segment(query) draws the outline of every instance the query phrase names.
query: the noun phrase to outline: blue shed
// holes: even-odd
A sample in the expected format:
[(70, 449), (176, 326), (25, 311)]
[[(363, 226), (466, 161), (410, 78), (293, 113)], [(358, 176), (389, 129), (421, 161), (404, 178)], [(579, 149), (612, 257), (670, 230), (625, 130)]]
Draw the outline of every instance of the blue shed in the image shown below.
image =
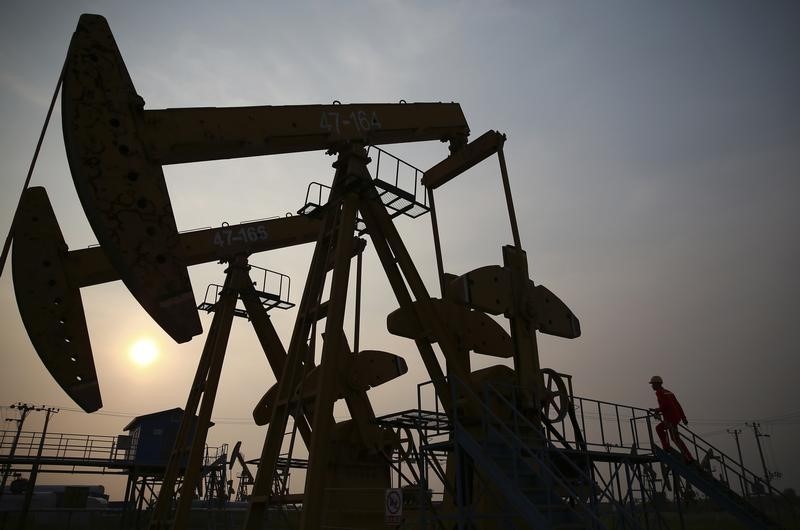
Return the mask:
[[(149, 467), (166, 467), (174, 445), (176, 436), (185, 411), (179, 407), (136, 417), (128, 425), (124, 427), (124, 431), (130, 431), (130, 449), (128, 453), (129, 457), (133, 462), (134, 466)], [(194, 417), (195, 425), (198, 417)]]

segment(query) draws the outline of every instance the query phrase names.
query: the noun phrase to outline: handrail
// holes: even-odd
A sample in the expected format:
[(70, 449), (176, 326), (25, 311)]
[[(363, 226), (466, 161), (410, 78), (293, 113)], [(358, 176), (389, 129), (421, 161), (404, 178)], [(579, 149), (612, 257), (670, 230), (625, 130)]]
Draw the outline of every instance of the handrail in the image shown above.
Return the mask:
[(424, 171), (381, 148), (370, 144), (368, 147), (367, 155), (374, 148), (378, 153), (376, 160), (376, 166), (373, 178), (390, 182), (385, 179), (381, 179), (381, 160), (382, 156), (390, 157), (395, 162), (394, 175), (394, 185), (396, 188), (406, 190), (406, 187), (400, 185), (400, 166), (409, 168), (413, 173), (413, 190), (408, 190), (413, 196), (416, 202), (427, 208), (428, 195), (421, 183)]
[[(730, 483), (738, 479), (741, 495), (744, 501), (750, 505), (763, 511), (780, 513), (785, 510), (796, 520), (797, 514), (792, 502), (783, 493), (767, 484), (763, 479), (745, 467), (742, 462), (737, 461), (683, 425), (678, 425), (678, 432), (681, 439), (687, 441), (687, 448), (694, 451), (694, 456), (701, 466), (709, 472), (709, 478), (719, 482), (733, 493), (734, 487)], [(651, 418), (655, 418), (659, 415), (649, 410), (645, 416), (636, 417), (631, 420), (645, 420), (651, 449), (656, 446)], [(753, 496), (748, 491), (748, 486), (752, 488), (755, 483), (765, 488), (763, 496)], [(720, 477), (716, 477), (711, 474), (711, 460), (718, 460), (721, 472)], [(767, 498), (773, 501), (770, 506), (765, 506)]]
[[(44, 436), (43, 453), (43, 458), (62, 458), (103, 460), (117, 462), (130, 460), (128, 457), (122, 457), (119, 452), (115, 452), (117, 437), (109, 435), (72, 434), (64, 433), (48, 433)], [(17, 434), (13, 431), (0, 431), (0, 458), (30, 458), (36, 455), (42, 436), (42, 432), (22, 431), (13, 456), (9, 454), (11, 444), (6, 442)]]
[[(623, 421), (629, 421), (641, 418), (636, 414), (647, 414), (649, 409), (578, 396), (571, 396), (573, 403), (577, 403), (575, 409), (578, 424), (586, 445), (592, 447), (600, 448), (606, 451), (618, 449), (628, 452), (635, 448), (639, 448), (639, 435), (636, 431), (636, 425), (629, 424), (624, 430), (622, 426)], [(569, 442), (574, 443), (578, 441), (569, 433), (567, 427), (573, 427), (564, 420), (556, 424), (552, 424), (554, 429), (561, 428), (560, 434)], [(423, 411), (422, 389), (428, 385), (432, 385), (431, 380), (417, 384), (417, 408)], [(600, 436), (600, 440), (593, 438), (591, 427), (596, 427)], [(616, 439), (612, 439), (607, 432), (607, 424), (616, 434)], [(615, 409), (607, 416), (603, 414), (603, 406)], [(440, 410), (438, 400), (434, 399), (433, 408), (437, 414)], [(514, 385), (503, 385), (503, 389), (507, 387), (514, 391)], [(591, 411), (590, 407), (601, 409), (596, 413)], [(591, 419), (597, 420), (597, 426), (590, 423)], [(594, 418), (590, 417), (594, 414), (598, 415)], [(622, 414), (627, 411), (627, 415)]]
[[(322, 198), (322, 194), (323, 188), (328, 190), (328, 193), (330, 193), (331, 187), (316, 181), (312, 181), (307, 188), (305, 200), (305, 205), (311, 204), (315, 204), (318, 206), (323, 206)], [(310, 200), (311, 191), (313, 187), (317, 187), (317, 198), (315, 203)]]
[[(481, 416), (483, 428), (488, 431), (487, 419), (492, 419), (495, 431), (503, 435), (531, 458), (539, 465), (540, 469), (547, 473), (549, 479), (577, 497), (579, 496), (567, 482), (552, 467), (549, 463), (551, 453), (559, 450), (545, 436), (540, 437), (544, 447), (545, 458), (541, 457), (526, 444), (522, 442), (506, 423), (496, 416), (483, 400), (478, 399), (473, 390), (451, 374), (447, 380), (455, 382), (451, 386), (453, 393), (453, 401), (456, 402), (456, 385), (460, 386), (472, 397), (474, 402), (479, 403), (484, 412)], [(507, 400), (505, 396), (490, 384), (485, 387), (491, 390), (512, 413), (514, 417), (515, 425), (520, 419), (523, 425), (535, 432), (540, 428), (535, 425)], [(600, 497), (605, 498), (614, 509), (635, 528), (639, 527), (637, 523), (625, 508), (606, 492), (600, 492)], [(593, 493), (597, 493), (596, 485), (593, 479), (589, 476), (570, 459), (566, 457), (563, 461), (582, 477), (592, 489)], [(588, 508), (585, 503), (579, 502), (574, 507), (564, 504), (575, 512), (577, 507), (603, 528), (608, 528), (592, 509)], [(454, 407), (454, 427), (458, 428), (461, 424), (458, 420), (458, 407)], [(592, 494), (590, 504), (594, 509), (597, 496)], [(497, 431), (498, 426), (505, 434)]]
[[(740, 490), (744, 499), (754, 499), (752, 492), (748, 492), (747, 488), (756, 489), (752, 486), (759, 484), (758, 488), (763, 488), (764, 495), (780, 502), (781, 506), (788, 508), (788, 512), (794, 519), (797, 515), (793, 501), (782, 492), (771, 485), (763, 478), (745, 467), (742, 462), (738, 462), (684, 425), (679, 425), (678, 430), (680, 437), (690, 443), (695, 452), (695, 458), (699, 461), (703, 460), (700, 456), (699, 449), (705, 452), (704, 458), (718, 460), (722, 472), (721, 477), (726, 485), (730, 488), (730, 482), (729, 474), (739, 481)], [(758, 496), (756, 499), (762, 500)]]
[[(628, 405), (623, 405), (607, 401), (575, 396), (572, 401), (577, 403), (576, 410), (586, 445), (594, 447), (601, 447), (607, 451), (615, 449), (621, 449), (627, 452), (638, 446), (638, 434), (635, 424), (629, 422), (630, 432), (623, 432), (622, 424), (623, 420), (632, 420), (640, 412), (647, 412), (647, 409)], [(593, 440), (591, 433), (587, 426), (587, 417), (595, 414), (587, 405), (597, 409), (596, 419), (599, 424), (600, 436), (599, 442)], [(603, 414), (604, 406), (613, 408), (610, 419), (608, 413), (604, 418)], [(616, 441), (611, 433), (607, 433), (606, 428), (607, 422), (616, 435)], [(629, 416), (620, 415), (622, 411), (628, 411)], [(630, 439), (626, 441), (626, 434), (630, 435)], [(616, 422), (616, 429), (613, 428)]]
[[(123, 464), (135, 462), (135, 449), (120, 449), (117, 443), (119, 437), (112, 435), (101, 435), (48, 432), (44, 437), (41, 459), (51, 461), (51, 465), (63, 465), (67, 466), (82, 465), (95, 465), (105, 467), (106, 464)], [(36, 458), (42, 433), (33, 431), (22, 431), (13, 456), (10, 452), (10, 440), (16, 435), (16, 431), (0, 431), (0, 461), (11, 462)], [(217, 458), (224, 452), (226, 443), (219, 447), (206, 447), (207, 454)]]
[[(276, 294), (281, 301), (289, 301), (291, 289), (291, 278), (287, 274), (251, 264), (251, 270), (255, 269), (263, 273), (261, 277), (260, 287), (260, 291), (265, 293)], [(268, 277), (273, 278), (277, 277), (277, 293), (273, 290), (267, 290), (267, 283)], [(276, 283), (275, 281), (268, 282), (272, 285)]]
[[(491, 384), (486, 386), (495, 393), (498, 398), (504, 402), (515, 417), (521, 419), (525, 427), (536, 429), (536, 427), (532, 422), (507, 400), (508, 399)], [(620, 514), (636, 527), (638, 527), (638, 523), (634, 520), (627, 509), (612, 496), (606, 492), (601, 492), (601, 497), (607, 499), (614, 508)], [(596, 491), (596, 485), (593, 479), (581, 468), (576, 465), (570, 458), (563, 459), (574, 471), (578, 473), (587, 481), (593, 491)], [(555, 446), (549, 438), (545, 438), (547, 454), (559, 451), (559, 448)], [(524, 450), (532, 451), (524, 443), (522, 446)], [(577, 503), (579, 505), (584, 507), (583, 503)], [(594, 494), (591, 499), (595, 499)], [(551, 473), (555, 476), (555, 472)], [(570, 487), (567, 491), (571, 491)]]

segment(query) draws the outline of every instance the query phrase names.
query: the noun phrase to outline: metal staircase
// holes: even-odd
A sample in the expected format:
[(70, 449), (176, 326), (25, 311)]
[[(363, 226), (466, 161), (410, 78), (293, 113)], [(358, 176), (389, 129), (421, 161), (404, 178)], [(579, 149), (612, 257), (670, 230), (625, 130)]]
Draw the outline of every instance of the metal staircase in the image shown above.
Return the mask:
[(682, 457), (669, 451), (654, 447), (654, 454), (675, 473), (679, 475), (722, 507), (746, 527), (754, 530), (780, 528), (781, 526), (741, 496), (696, 464), (688, 464), (684, 462)]
[[(651, 429), (651, 445), (654, 455), (676, 475), (681, 477), (734, 517), (744, 526), (753, 530), (761, 530), (783, 528), (781, 522), (796, 520), (797, 515), (790, 500), (754, 473), (684, 426), (680, 426), (679, 433), (684, 442), (697, 459), (688, 464), (680, 454), (661, 449), (653, 442)], [(714, 475), (712, 468), (712, 461), (719, 465), (718, 475)], [(648, 417), (648, 429), (651, 424)]]
[(759, 529), (798, 528), (797, 505), (744, 466), (684, 427), (680, 428), (681, 436), (699, 463), (687, 465), (680, 455), (662, 451), (656, 444), (653, 417), (647, 409), (568, 395), (573, 416), (563, 421), (539, 424), (518, 404), (519, 389), (510, 384), (484, 383), (480, 388), (459, 383), (451, 374), (450, 382), (455, 406), (451, 419), (440, 410), (438, 399), (423, 407), (422, 389), (431, 383), (417, 385), (417, 408), (377, 418), (380, 425), (396, 429), (403, 446), (391, 456), (395, 483), (408, 495), (409, 520), (420, 528), (551, 529), (644, 529), (653, 530), (690, 529), (709, 522), (717, 527)]
[[(478, 399), (466, 385), (453, 381), (454, 393), (474, 397), (473, 402), (480, 403), (479, 420), (473, 415), (466, 416), (456, 408), (453, 424), (453, 437), (456, 453), (461, 452), (471, 462), (478, 477), (496, 495), (499, 511), (490, 516), (507, 528), (598, 529), (623, 528), (636, 529), (645, 527), (625, 500), (616, 497), (595, 472), (595, 465), (588, 452), (559, 447), (549, 440), (542, 428), (536, 425), (512, 403), (508, 396), (490, 384), (484, 386), (482, 399)], [(469, 509), (469, 500), (462, 497), (460, 520), (476, 516)], [(498, 403), (498, 409), (511, 414), (501, 419), (487, 403)]]

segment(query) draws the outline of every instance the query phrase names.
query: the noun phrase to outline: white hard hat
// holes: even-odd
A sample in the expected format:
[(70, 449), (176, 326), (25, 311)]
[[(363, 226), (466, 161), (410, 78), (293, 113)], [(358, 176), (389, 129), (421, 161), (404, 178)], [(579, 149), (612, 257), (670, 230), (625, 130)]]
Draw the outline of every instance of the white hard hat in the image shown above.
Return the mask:
[(654, 383), (663, 384), (663, 380), (660, 376), (656, 375), (654, 376), (652, 376), (649, 382), (649, 383), (653, 384)]

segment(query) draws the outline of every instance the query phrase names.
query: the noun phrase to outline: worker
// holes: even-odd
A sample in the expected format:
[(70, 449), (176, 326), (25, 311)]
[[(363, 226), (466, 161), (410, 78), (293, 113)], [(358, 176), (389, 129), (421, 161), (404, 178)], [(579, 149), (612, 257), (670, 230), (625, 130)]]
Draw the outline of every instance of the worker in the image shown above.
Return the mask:
[(656, 375), (651, 378), (649, 382), (656, 394), (658, 402), (658, 409), (650, 409), (663, 419), (656, 427), (656, 431), (660, 440), (661, 444), (665, 451), (671, 451), (669, 437), (680, 450), (686, 463), (691, 463), (695, 460), (680, 437), (678, 429), (678, 423), (681, 422), (686, 425), (688, 421), (683, 410), (674, 393), (662, 387), (663, 379)]

